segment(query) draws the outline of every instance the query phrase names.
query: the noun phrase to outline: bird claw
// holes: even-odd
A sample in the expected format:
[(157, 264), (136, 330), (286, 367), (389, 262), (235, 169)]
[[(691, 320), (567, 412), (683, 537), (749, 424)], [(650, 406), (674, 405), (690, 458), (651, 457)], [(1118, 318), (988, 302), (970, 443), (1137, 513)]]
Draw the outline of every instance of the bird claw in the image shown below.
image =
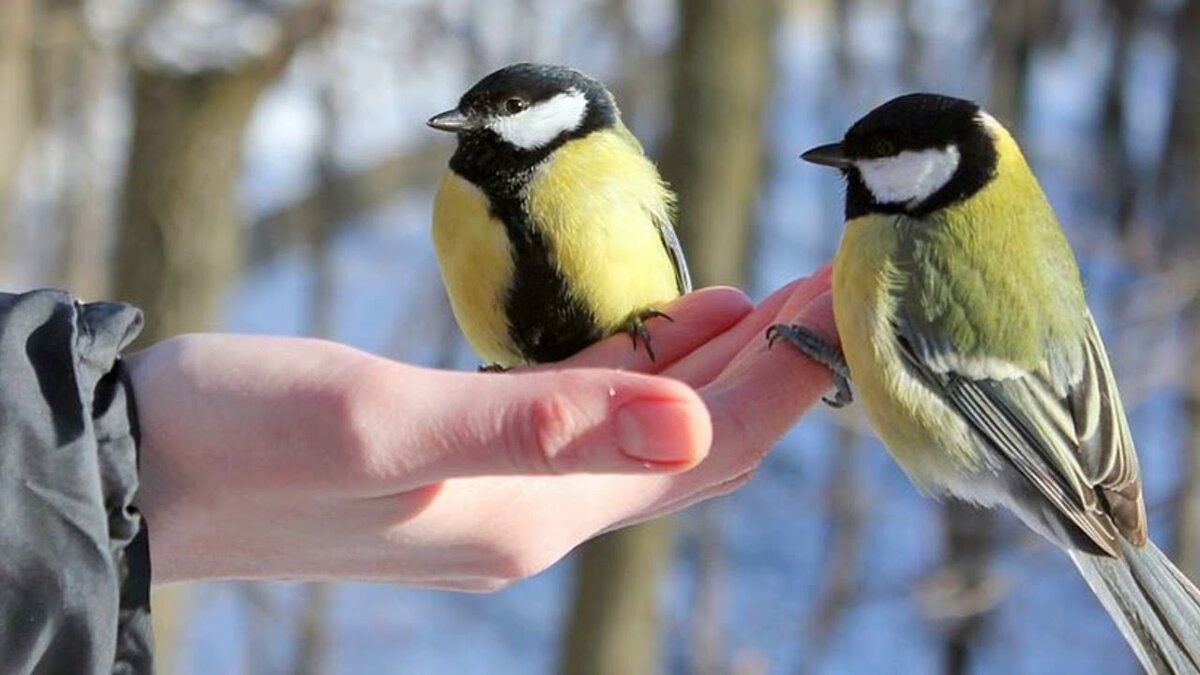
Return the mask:
[(849, 379), (849, 370), (842, 351), (810, 329), (796, 324), (776, 324), (769, 327), (766, 333), (769, 348), (773, 347), (776, 341), (781, 339), (786, 341), (803, 354), (826, 367), (832, 372), (835, 392), (832, 398), (827, 396), (822, 399), (829, 407), (841, 408), (854, 401)]
[(673, 318), (661, 311), (653, 308), (647, 308), (634, 313), (625, 323), (624, 331), (630, 336), (635, 352), (638, 346), (639, 339), (645, 347), (648, 355), (652, 362), (656, 360), (652, 346), (650, 333), (645, 321), (652, 318), (663, 318), (674, 323)]

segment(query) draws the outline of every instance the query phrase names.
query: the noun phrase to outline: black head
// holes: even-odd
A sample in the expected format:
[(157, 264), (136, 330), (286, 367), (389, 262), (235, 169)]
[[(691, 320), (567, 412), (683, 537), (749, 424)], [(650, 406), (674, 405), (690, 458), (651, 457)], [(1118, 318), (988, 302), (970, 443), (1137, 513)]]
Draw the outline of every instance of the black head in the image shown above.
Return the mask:
[(460, 146), (450, 165), (463, 176), (481, 185), (480, 180), (512, 179), (535, 166), (566, 141), (615, 125), (619, 119), (619, 113), (611, 95), (600, 82), (576, 70), (562, 66), (525, 63), (518, 63), (493, 72), (474, 85), (461, 97), (458, 107), (435, 116), (427, 122), (432, 128), (457, 133)]
[(921, 217), (967, 198), (977, 192), (996, 175), (997, 155), (994, 140), (986, 125), (986, 115), (977, 104), (966, 100), (934, 94), (916, 93), (895, 98), (873, 110), (849, 128), (841, 142), (812, 149), (802, 155), (804, 160), (839, 168), (847, 177), (846, 219), (872, 213), (898, 213)]

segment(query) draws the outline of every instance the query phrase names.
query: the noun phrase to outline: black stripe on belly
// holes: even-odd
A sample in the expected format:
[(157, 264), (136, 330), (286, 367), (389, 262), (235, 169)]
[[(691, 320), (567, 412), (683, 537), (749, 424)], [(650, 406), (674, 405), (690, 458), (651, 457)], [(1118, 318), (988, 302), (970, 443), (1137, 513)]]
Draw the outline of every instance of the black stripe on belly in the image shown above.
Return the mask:
[(589, 309), (582, 303), (567, 294), (567, 280), (552, 263), (550, 249), (542, 232), (531, 224), (519, 197), (489, 198), (493, 216), (504, 223), (514, 256), (514, 275), (506, 296), (505, 307), (510, 337), (524, 358), (532, 362), (552, 362), (565, 359), (604, 337)]

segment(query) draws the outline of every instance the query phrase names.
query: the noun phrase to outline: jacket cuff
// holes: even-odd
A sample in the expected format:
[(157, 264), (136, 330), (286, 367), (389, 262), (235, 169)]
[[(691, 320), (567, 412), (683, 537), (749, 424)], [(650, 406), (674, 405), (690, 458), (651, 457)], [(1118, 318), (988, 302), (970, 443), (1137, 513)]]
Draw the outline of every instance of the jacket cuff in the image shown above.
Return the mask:
[(93, 382), (92, 415), (113, 566), (120, 586), (116, 649), (113, 672), (152, 673), (153, 645), (150, 618), (151, 567), (147, 526), (133, 503), (137, 493), (140, 443), (136, 403), (130, 375), (119, 355), (121, 350), (136, 338), (143, 325), (140, 311), (129, 304), (107, 303), (77, 304), (77, 347), (80, 358), (82, 384)]
[(150, 577), (147, 541), (142, 521), (133, 504), (138, 485), (135, 409), (127, 375), (118, 355), (142, 327), (138, 309), (119, 303), (79, 304), (62, 291), (43, 290), (18, 295), (0, 293), (0, 552), (0, 670), (7, 672), (150, 673), (151, 665), (148, 593)]

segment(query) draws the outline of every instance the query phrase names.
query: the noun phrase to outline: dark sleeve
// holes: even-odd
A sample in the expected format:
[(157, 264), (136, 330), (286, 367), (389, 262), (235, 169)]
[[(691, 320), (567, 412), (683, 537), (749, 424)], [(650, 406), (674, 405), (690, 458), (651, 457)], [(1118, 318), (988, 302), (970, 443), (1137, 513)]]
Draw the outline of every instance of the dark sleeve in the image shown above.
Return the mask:
[(138, 485), (135, 407), (127, 375), (118, 353), (139, 333), (142, 318), (138, 309), (119, 303), (79, 304), (63, 291), (37, 291), (20, 295), (0, 294), (0, 670), (6, 673), (148, 673), (152, 672), (149, 618), (149, 554), (145, 528), (132, 502)]

